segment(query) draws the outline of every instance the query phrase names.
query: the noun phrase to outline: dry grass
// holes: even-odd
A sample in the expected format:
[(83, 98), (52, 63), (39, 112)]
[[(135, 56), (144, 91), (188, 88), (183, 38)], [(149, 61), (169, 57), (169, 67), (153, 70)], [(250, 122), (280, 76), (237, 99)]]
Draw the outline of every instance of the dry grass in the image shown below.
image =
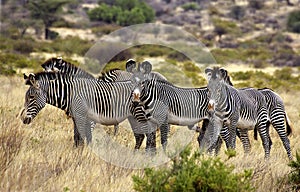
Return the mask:
[[(23, 82), (22, 77), (11, 77), (9, 78), (1, 76), (0, 95), (0, 159), (0, 191), (116, 191), (132, 191), (132, 181), (131, 176), (134, 174), (143, 174), (143, 171), (127, 169), (115, 166), (105, 162), (95, 154), (88, 148), (73, 148), (73, 125), (71, 119), (67, 119), (66, 115), (61, 111), (53, 107), (47, 106), (36, 118), (31, 125), (23, 125), (21, 121), (15, 117), (23, 105), (25, 92), (27, 88)], [(256, 188), (256, 191), (287, 191), (287, 186), (280, 185), (279, 181), (289, 173), (288, 158), (276, 132), (271, 128), (271, 136), (273, 140), (273, 147), (271, 153), (271, 159), (267, 162), (264, 161), (264, 153), (261, 145), (261, 141), (255, 141), (251, 140), (252, 146), (252, 151), (248, 156), (244, 156), (241, 144), (238, 142), (237, 156), (228, 160), (222, 149), (221, 157), (226, 163), (236, 166), (235, 171), (239, 172), (245, 169), (252, 169), (254, 173), (253, 180), (253, 184)], [(300, 150), (300, 123), (299, 119), (300, 109), (300, 93), (283, 93), (279, 92), (284, 99), (289, 116), (293, 123), (294, 129), (293, 135), (290, 137), (293, 154)], [(114, 139), (126, 147), (133, 148), (134, 144), (133, 136), (130, 131), (120, 128), (120, 132)], [(196, 136), (194, 136), (192, 144), (196, 150), (197, 145)], [(112, 128), (106, 128), (108, 133), (112, 133)], [(250, 133), (251, 138), (253, 133)]]

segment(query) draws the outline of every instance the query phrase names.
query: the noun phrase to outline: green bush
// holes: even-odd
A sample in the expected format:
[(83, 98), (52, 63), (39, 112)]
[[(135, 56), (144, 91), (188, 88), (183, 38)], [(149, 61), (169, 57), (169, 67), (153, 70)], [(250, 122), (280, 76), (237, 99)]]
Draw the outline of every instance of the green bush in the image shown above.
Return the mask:
[(115, 5), (111, 5), (103, 3), (102, 3), (97, 7), (93, 9), (92, 9), (87, 13), (91, 21), (103, 21), (109, 23), (115, 23), (122, 26), (125, 26), (153, 21), (155, 14), (153, 9), (147, 5), (144, 1), (134, 0), (116, 0)]
[(16, 69), (19, 68), (30, 68), (36, 70), (40, 69), (40, 64), (43, 62), (37, 59), (29, 59), (27, 56), (19, 54), (5, 53), (0, 53), (0, 74), (5, 75), (11, 75), (16, 74)]
[(300, 80), (300, 76), (293, 76), (292, 73), (292, 69), (287, 67), (286, 67), (279, 70), (276, 70), (273, 75), (268, 74), (261, 71), (257, 71), (235, 72), (229, 74), (232, 78), (233, 80), (238, 81), (242, 81), (237, 84), (233, 85), (238, 88), (247, 87), (263, 88), (266, 87), (276, 90), (290, 91), (291, 90), (300, 90), (299, 80)]
[(162, 56), (170, 54), (173, 50), (170, 48), (164, 46), (158, 45), (149, 44), (145, 45), (142, 45), (136, 46), (133, 48), (134, 53), (139, 56), (146, 56), (155, 57)]
[(15, 42), (13, 45), (13, 49), (18, 52), (24, 54), (28, 54), (34, 51), (35, 45), (34, 41), (31, 39), (24, 39), (16, 41)]
[(295, 191), (299, 191), (300, 189), (300, 156), (297, 151), (296, 156), (296, 160), (291, 161), (288, 165), (292, 169), (289, 175), (289, 181)]
[(236, 35), (240, 34), (240, 30), (236, 23), (231, 21), (223, 20), (216, 18), (214, 18), (213, 21), (213, 23), (215, 27), (214, 31), (217, 35), (221, 37), (222, 35), (227, 34), (232, 34)]
[(172, 191), (220, 191), (252, 191), (253, 189), (250, 183), (252, 175), (252, 171), (246, 170), (242, 173), (233, 173), (234, 166), (228, 166), (218, 158), (213, 158), (205, 159), (197, 152), (191, 155), (191, 151), (189, 148), (180, 153), (179, 157), (172, 160), (172, 164), (170, 168), (167, 167), (158, 169), (152, 168), (146, 168), (143, 176), (134, 175), (133, 178), (134, 186), (134, 190), (139, 191), (155, 191), (159, 192)]
[(300, 10), (296, 11), (294, 11), (289, 14), (287, 22), (287, 27), (288, 31), (296, 33), (300, 33)]
[(185, 4), (181, 6), (185, 11), (194, 10), (199, 10), (200, 8), (200, 6), (195, 2), (188, 2), (190, 3), (185, 3)]
[(74, 37), (67, 37), (64, 39), (58, 38), (50, 42), (41, 43), (39, 46), (39, 51), (53, 53), (62, 52), (68, 55), (75, 54), (77, 54), (81, 56), (84, 56), (88, 50), (92, 47), (93, 44), (89, 41), (88, 40), (84, 40), (76, 36)]
[(92, 28), (92, 32), (97, 35), (100, 36), (104, 34), (108, 34), (114, 31), (119, 29), (120, 27), (121, 26), (113, 25), (103, 25), (105, 26), (101, 26)]

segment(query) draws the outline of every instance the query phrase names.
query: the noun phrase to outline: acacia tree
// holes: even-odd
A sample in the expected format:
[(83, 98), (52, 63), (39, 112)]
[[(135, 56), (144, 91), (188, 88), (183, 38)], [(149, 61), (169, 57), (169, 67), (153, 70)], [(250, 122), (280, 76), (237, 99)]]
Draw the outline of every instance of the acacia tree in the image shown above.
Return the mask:
[(30, 0), (28, 5), (29, 11), (30, 9), (31, 17), (34, 19), (39, 19), (43, 21), (45, 34), (45, 39), (49, 39), (49, 35), (50, 31), (49, 29), (55, 21), (56, 21), (61, 17), (60, 13), (63, 5), (67, 4), (72, 2), (72, 0), (50, 0), (52, 1), (44, 0)]

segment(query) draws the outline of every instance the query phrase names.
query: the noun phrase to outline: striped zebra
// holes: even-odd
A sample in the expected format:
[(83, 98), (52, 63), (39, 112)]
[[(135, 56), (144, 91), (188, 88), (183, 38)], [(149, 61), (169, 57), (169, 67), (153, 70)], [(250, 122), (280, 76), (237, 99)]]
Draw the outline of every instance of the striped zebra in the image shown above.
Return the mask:
[[(100, 82), (93, 79), (74, 78), (65, 74), (44, 72), (36, 74), (31, 74), (28, 76), (24, 75), (25, 83), (30, 86), (26, 93), (25, 98), (24, 108), (21, 114), (21, 118), (24, 124), (29, 124), (46, 104), (50, 104), (66, 111), (70, 111), (70, 115), (73, 117), (75, 125), (82, 139), (86, 139), (88, 144), (92, 141), (91, 126), (91, 121), (105, 125), (112, 125), (117, 124), (130, 117), (129, 104), (131, 95), (132, 85), (131, 81), (116, 82), (112, 83)], [(151, 147), (152, 143), (147, 145)]]
[[(53, 57), (44, 62), (41, 66), (44, 68), (44, 71), (49, 72), (58, 72), (64, 74), (65, 74), (79, 78), (95, 79), (95, 77), (89, 73), (82, 69), (62, 59), (62, 57), (56, 57), (58, 58)], [(134, 60), (128, 60), (126, 64), (126, 70), (128, 71), (124, 71), (117, 69), (112, 69), (105, 73), (103, 71), (102, 74), (98, 79), (99, 81), (110, 82), (129, 80), (131, 78), (133, 69), (135, 68), (136, 64)], [(76, 142), (77, 143), (82, 143), (82, 140), (81, 140), (77, 130), (76, 131), (74, 126), (74, 135), (75, 145), (77, 146)], [(114, 125), (114, 134), (116, 135), (119, 126), (118, 125)], [(92, 129), (94, 128), (96, 124), (92, 122)], [(66, 113), (69, 117), (68, 111)]]
[[(270, 122), (277, 132), (281, 140), (289, 158), (290, 159), (292, 159), (292, 155), (290, 147), (290, 142), (287, 136), (289, 136), (292, 132), (292, 127), (286, 112), (284, 108), (284, 106), (282, 98), (276, 93), (272, 90), (268, 88), (264, 88), (262, 89), (258, 89), (257, 91), (263, 94), (265, 97), (267, 105), (267, 109)], [(228, 74), (227, 70), (221, 68), (220, 71), (221, 72), (225, 82), (229, 85), (233, 86), (233, 85)], [(241, 135), (239, 127), (237, 133), (239, 137), (245, 137), (248, 135), (242, 133)], [(250, 143), (243, 143), (245, 149), (251, 148)], [(201, 131), (200, 136), (200, 142), (203, 137), (205, 132), (205, 128)], [(255, 126), (254, 131), (254, 137), (257, 141), (257, 129)], [(221, 135), (223, 134), (225, 138), (228, 138), (228, 134), (225, 133), (221, 131)], [(246, 142), (250, 140), (246, 138), (241, 138), (241, 140)], [(222, 146), (218, 146), (216, 150), (217, 151)], [(223, 144), (219, 140), (218, 145), (219, 145)], [(271, 137), (270, 139), (270, 144), (272, 144)], [(285, 121), (286, 123), (286, 131), (285, 128)], [(247, 88), (243, 90), (247, 91)], [(254, 91), (251, 88), (250, 91)]]
[[(224, 75), (218, 66), (212, 69), (208, 67), (205, 71), (208, 81), (208, 98), (209, 100), (208, 109), (210, 116), (209, 124), (213, 126), (208, 125), (209, 129), (205, 133), (201, 148), (211, 147), (215, 144), (222, 128), (226, 130), (228, 129), (229, 136), (225, 139), (227, 147), (230, 148), (235, 149), (236, 142), (236, 129), (240, 128), (241, 137), (243, 144), (249, 143), (248, 130), (254, 129), (256, 126), (261, 138), (265, 152), (265, 158), (268, 159), (270, 155), (270, 147), (269, 124), (266, 100), (264, 95), (256, 90), (251, 88), (241, 89), (237, 89), (227, 84), (224, 80)], [(248, 145), (244, 146), (245, 152), (249, 151)], [(246, 138), (246, 142), (242, 140)]]
[[(133, 91), (132, 102), (133, 109), (137, 109), (141, 108), (140, 110), (130, 110), (136, 118), (141, 122), (149, 121), (155, 123), (160, 128), (161, 134), (161, 143), (165, 151), (166, 150), (169, 127), (170, 124), (184, 126), (188, 126), (189, 129), (194, 129), (196, 124), (200, 121), (208, 118), (207, 109), (208, 102), (207, 97), (207, 88), (182, 88), (175, 86), (169, 82), (153, 78), (144, 77), (146, 78), (139, 78), (136, 82), (136, 86)], [(151, 63), (144, 63), (146, 64), (140, 68), (146, 68), (151, 69)]]

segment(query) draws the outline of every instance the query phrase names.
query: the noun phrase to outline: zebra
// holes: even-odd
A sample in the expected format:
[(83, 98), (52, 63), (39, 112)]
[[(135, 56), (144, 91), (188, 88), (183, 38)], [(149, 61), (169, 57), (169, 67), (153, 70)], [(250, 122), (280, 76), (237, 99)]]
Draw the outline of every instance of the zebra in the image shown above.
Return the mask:
[[(100, 81), (108, 82), (125, 81), (134, 78), (140, 78), (145, 75), (146, 71), (151, 71), (151, 69), (147, 69), (146, 65), (147, 61), (145, 61), (138, 65), (138, 69), (136, 71), (136, 61), (130, 58), (126, 63), (126, 71), (118, 69), (112, 69), (106, 72), (102, 72), (102, 75), (97, 79)], [(80, 78), (95, 79), (92, 75), (78, 67), (62, 59), (62, 56), (57, 58), (53, 58), (49, 59), (41, 65), (46, 72), (58, 72), (63, 73)], [(150, 78), (154, 77), (163, 80), (167, 80), (163, 75), (157, 72), (151, 72), (146, 75)], [(134, 120), (130, 119), (130, 123), (134, 128), (134, 130), (138, 130), (136, 126), (146, 126), (145, 124), (141, 125)], [(116, 135), (119, 127), (118, 125), (114, 125), (114, 135)], [(137, 137), (145, 137), (136, 133), (135, 133)], [(137, 148), (143, 143), (139, 142), (138, 146), (135, 147)], [(136, 138), (136, 142), (137, 140), (142, 141), (141, 138)], [(145, 67), (139, 67), (143, 65)]]
[[(44, 71), (49, 72), (56, 72), (63, 73), (69, 75), (74, 76), (78, 78), (95, 79), (95, 77), (89, 73), (82, 69), (62, 59), (62, 57), (56, 57), (58, 58), (53, 57), (44, 62), (41, 66), (44, 68)], [(133, 69), (135, 68), (136, 64), (134, 60), (131, 59), (127, 61), (126, 66), (126, 70), (128, 71), (124, 71), (117, 69), (112, 69), (107, 72), (102, 72), (102, 75), (98, 77), (99, 82), (100, 81), (109, 82), (122, 81), (127, 80), (131, 78)], [(79, 145), (75, 143), (81, 143), (82, 145), (82, 140), (81, 140), (77, 130), (76, 131), (74, 126), (74, 134), (75, 146)], [(118, 125), (114, 125), (114, 135), (116, 135), (119, 127)], [(97, 125), (93, 122), (91, 122), (92, 126), (92, 129)], [(67, 116), (69, 116), (68, 111), (66, 112)]]
[(264, 95), (253, 88), (240, 89), (238, 90), (224, 82), (224, 75), (219, 67), (214, 67), (213, 69), (209, 68), (204, 69), (208, 80), (208, 86), (207, 84), (209, 102), (207, 107), (212, 120), (209, 121), (209, 124), (213, 124), (213, 129), (208, 129), (204, 136), (204, 141), (202, 144), (201, 148), (210, 147), (215, 144), (222, 128), (226, 130), (228, 128), (228, 138), (225, 138), (226, 144), (228, 148), (235, 149), (236, 133), (236, 128), (240, 128), (241, 138), (244, 145), (244, 150), (248, 153), (249, 147), (248, 130), (252, 129), (256, 126), (261, 138), (265, 152), (265, 157), (267, 160), (270, 156), (270, 150), (271, 146), (270, 144), (269, 127), (270, 123), (269, 123), (266, 100)]
[[(137, 106), (142, 109), (138, 110), (130, 110), (140, 123), (141, 122), (150, 121), (157, 125), (160, 129), (161, 133), (161, 143), (164, 150), (166, 150), (168, 133), (169, 133), (169, 124), (184, 126), (188, 126), (189, 129), (195, 129), (197, 123), (208, 118), (207, 107), (208, 103), (207, 96), (207, 88), (181, 88), (174, 85), (167, 81), (165, 81), (155, 78), (150, 78), (145, 76), (136, 80), (136, 86), (133, 91), (132, 102), (132, 108), (136, 109)], [(151, 69), (151, 63), (144, 63), (146, 64), (140, 68), (146, 68)]]
[[(272, 90), (268, 88), (264, 88), (262, 89), (258, 89), (257, 91), (263, 94), (265, 97), (267, 105), (267, 109), (270, 122), (277, 132), (282, 142), (287, 153), (289, 159), (292, 159), (292, 155), (290, 147), (290, 142), (287, 136), (289, 136), (292, 132), (292, 127), (290, 121), (284, 108), (284, 106), (282, 98), (276, 93)], [(227, 70), (220, 68), (220, 72), (221, 72), (225, 82), (229, 85), (233, 86), (233, 85), (228, 74)], [(204, 135), (206, 126), (202, 129), (200, 134), (198, 142), (201, 143), (201, 141)], [(257, 140), (257, 129), (255, 126), (254, 131), (254, 139)], [(221, 139), (218, 143), (219, 146), (216, 147), (216, 151), (220, 151), (219, 150), (221, 146), (222, 142)], [(248, 136), (246, 135), (240, 135), (239, 136), (240, 132), (238, 127), (237, 132), (237, 133), (239, 137)], [(249, 145), (250, 148), (250, 143), (245, 143), (245, 145)], [(285, 129), (285, 123), (283, 122), (286, 122), (286, 132)], [(247, 140), (249, 139), (242, 138), (242, 140)], [(270, 139), (270, 144), (272, 144), (271, 137)], [(226, 134), (221, 131), (222, 134)], [(252, 89), (249, 90), (252, 91)], [(246, 90), (248, 89), (243, 89)]]

